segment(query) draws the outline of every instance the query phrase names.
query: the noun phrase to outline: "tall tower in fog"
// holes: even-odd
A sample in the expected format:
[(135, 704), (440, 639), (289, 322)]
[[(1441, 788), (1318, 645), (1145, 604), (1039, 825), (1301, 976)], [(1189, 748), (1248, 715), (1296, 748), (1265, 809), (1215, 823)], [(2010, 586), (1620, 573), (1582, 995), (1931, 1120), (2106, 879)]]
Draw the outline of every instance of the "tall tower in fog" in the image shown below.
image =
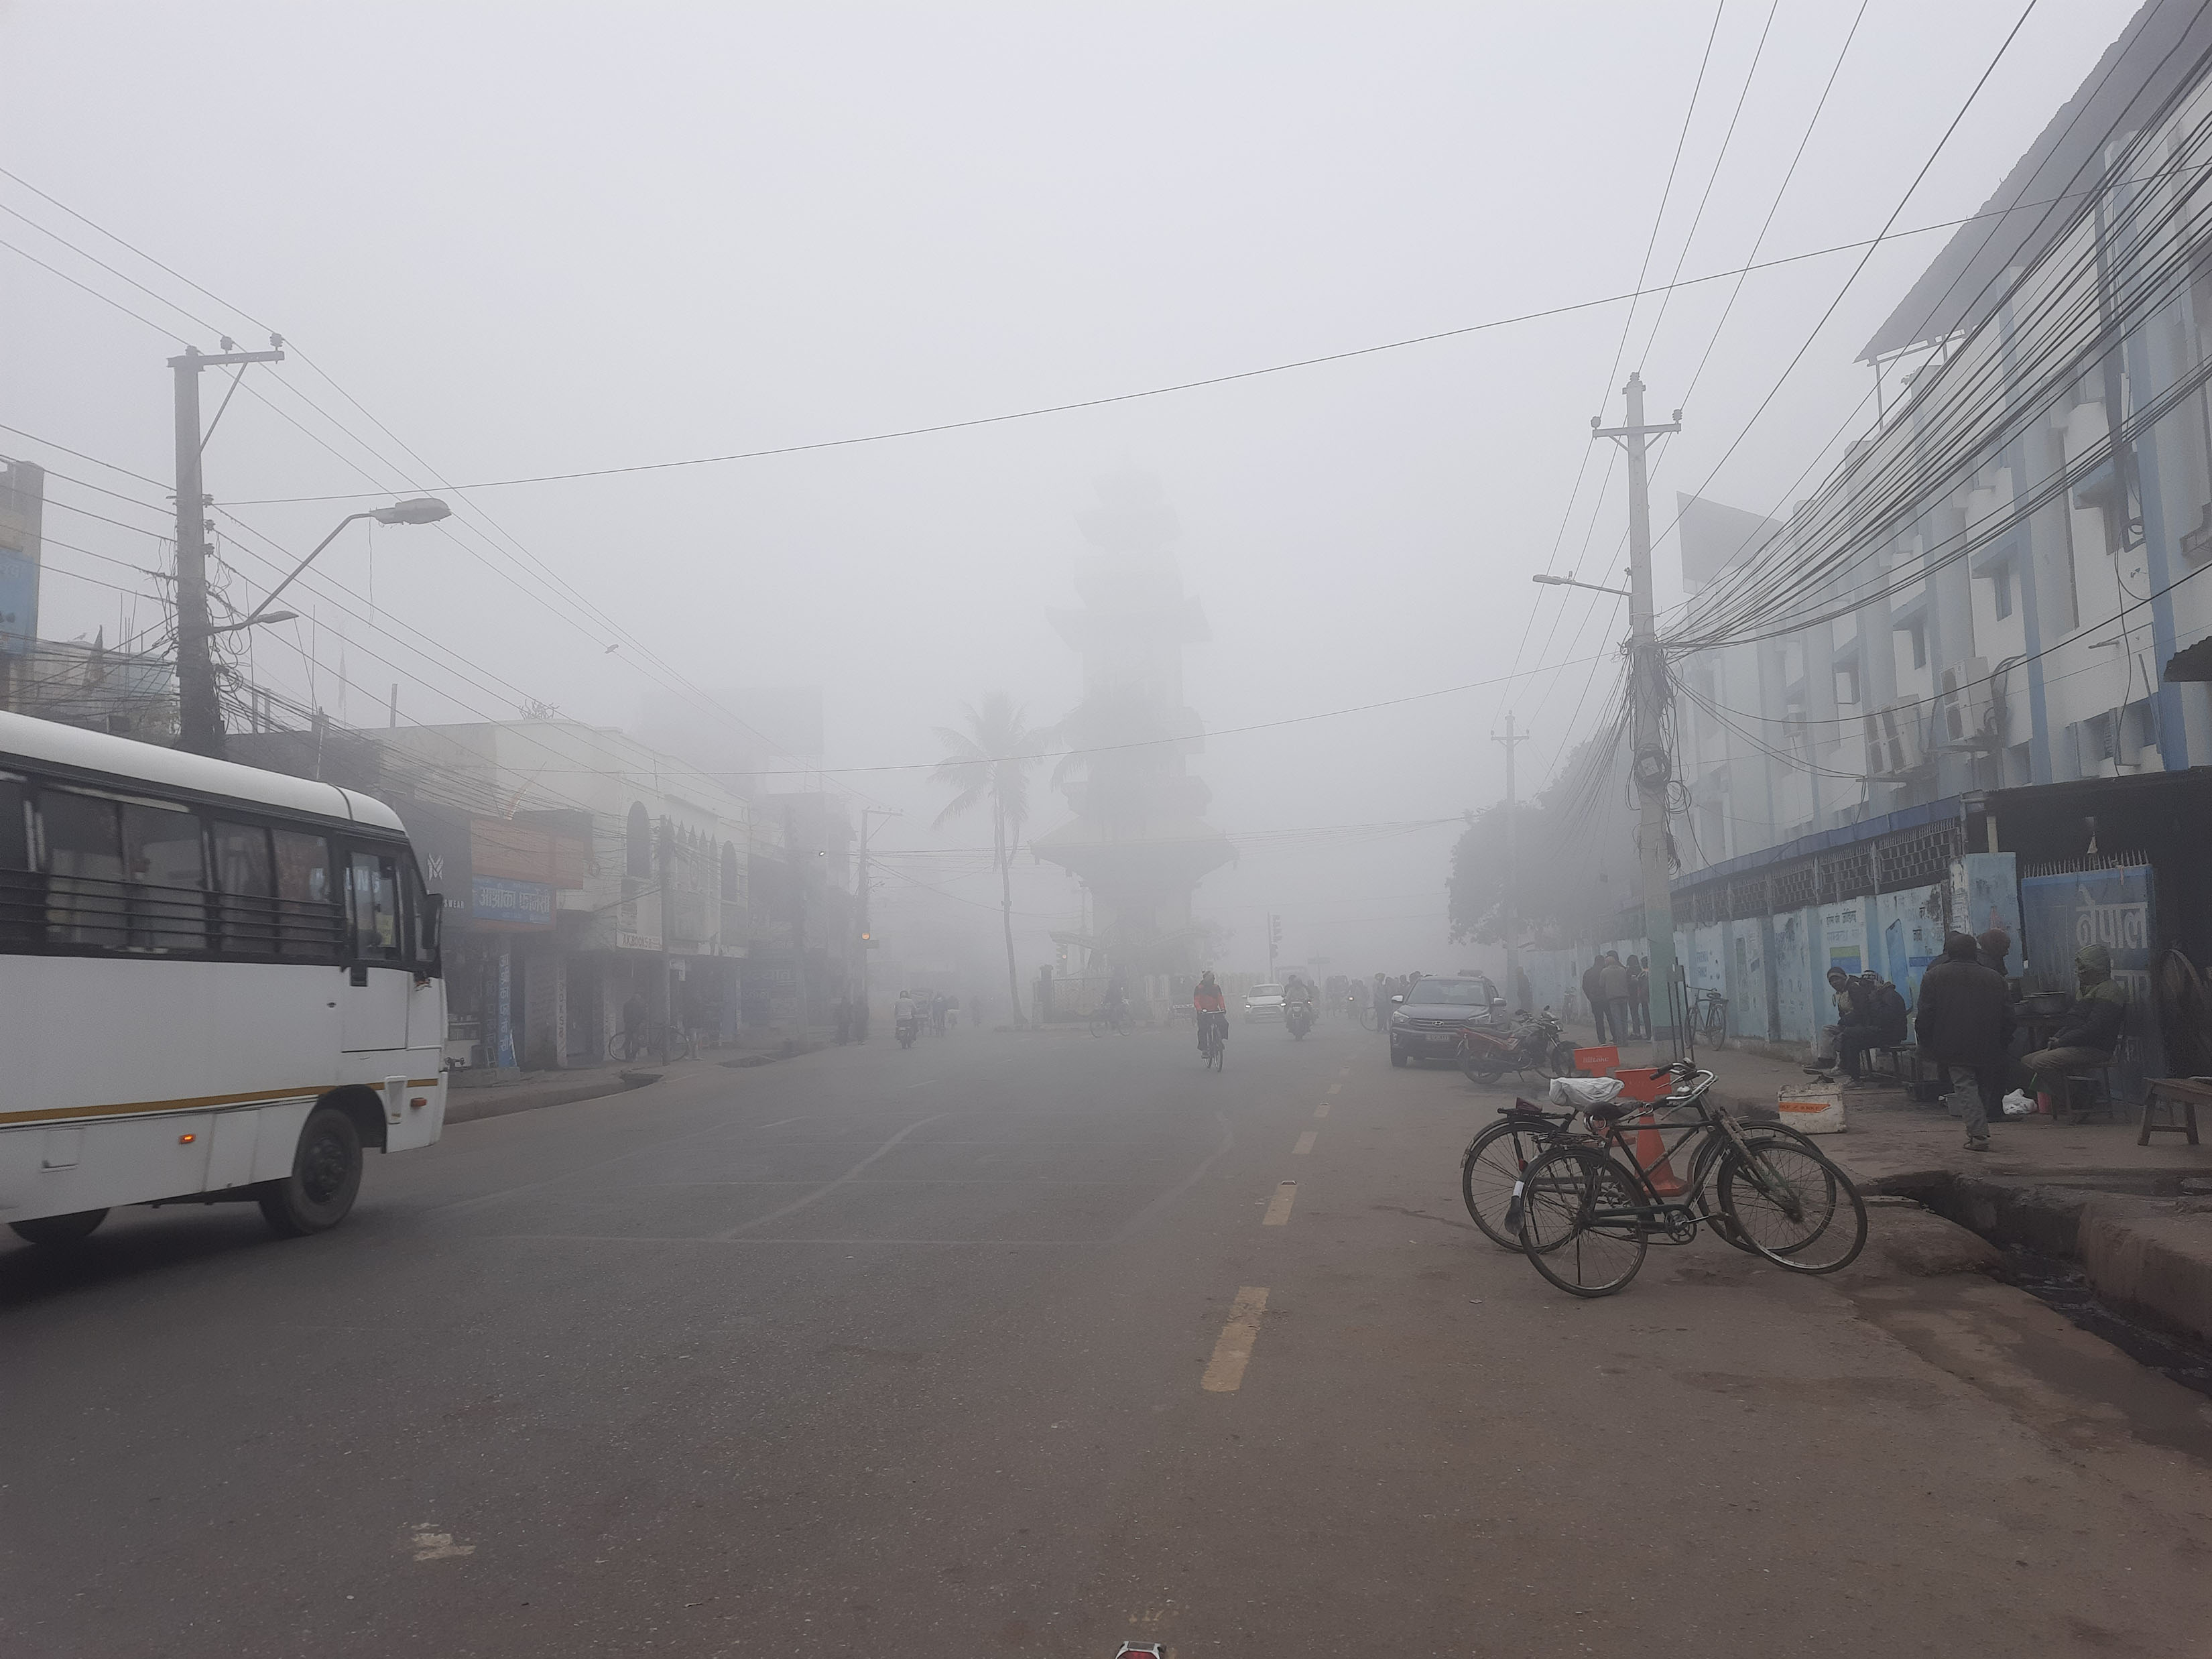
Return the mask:
[(1188, 758), (1203, 749), (1202, 724), (1183, 699), (1184, 648), (1209, 637), (1200, 607), (1183, 589), (1172, 550), (1180, 527), (1155, 478), (1126, 471), (1097, 481), (1097, 505), (1076, 515), (1089, 550), (1073, 571), (1079, 606), (1050, 613), (1052, 623), (1083, 661), (1084, 698), (1060, 728), (1073, 754), (1054, 776), (1075, 817), (1031, 843), (1036, 854), (1070, 871), (1089, 887), (1093, 901), (1092, 949), (1112, 964), (1143, 973), (1187, 973), (1200, 965), (1205, 943), (1191, 920), (1191, 896), (1201, 876), (1235, 856), (1231, 842), (1202, 818), (1211, 791), (1188, 771)]

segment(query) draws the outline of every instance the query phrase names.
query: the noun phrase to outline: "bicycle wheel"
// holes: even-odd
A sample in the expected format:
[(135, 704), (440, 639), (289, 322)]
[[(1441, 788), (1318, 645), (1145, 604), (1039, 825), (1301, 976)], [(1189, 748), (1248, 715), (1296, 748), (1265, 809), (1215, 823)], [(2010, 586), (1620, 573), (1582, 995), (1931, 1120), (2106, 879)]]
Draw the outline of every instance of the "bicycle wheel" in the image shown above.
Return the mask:
[(1747, 1154), (1732, 1147), (1720, 1163), (1716, 1188), (1720, 1207), (1758, 1254), (1791, 1271), (1810, 1273), (1834, 1273), (1854, 1261), (1864, 1245), (1869, 1226), (1864, 1202), (1846, 1175), (1818, 1151), (1775, 1138), (1753, 1141)]
[(1648, 1249), (1647, 1231), (1640, 1212), (1645, 1202), (1620, 1166), (1603, 1152), (1578, 1146), (1559, 1145), (1536, 1158), (1523, 1176), (1518, 1237), (1524, 1255), (1547, 1279), (1571, 1294), (1589, 1298), (1611, 1295), (1626, 1287), (1640, 1268)]
[(1515, 1188), (1528, 1166), (1548, 1145), (1550, 1131), (1502, 1119), (1478, 1133), (1463, 1153), (1462, 1173), (1462, 1198), (1470, 1217), (1486, 1237), (1501, 1248), (1516, 1251), (1522, 1248), (1516, 1235), (1505, 1223)]
[[(1692, 1162), (1684, 1202), (1704, 1215), (1707, 1225), (1727, 1243), (1747, 1253), (1759, 1254), (1757, 1248), (1742, 1232), (1732, 1218), (1718, 1210), (1717, 1198), (1709, 1206), (1706, 1197), (1710, 1180), (1723, 1157), (1732, 1149), (1729, 1141), (1716, 1133), (1703, 1139)], [(1808, 1136), (1783, 1124), (1738, 1124), (1738, 1131), (1748, 1141), (1775, 1139), (1795, 1143), (1819, 1155), (1818, 1149)]]

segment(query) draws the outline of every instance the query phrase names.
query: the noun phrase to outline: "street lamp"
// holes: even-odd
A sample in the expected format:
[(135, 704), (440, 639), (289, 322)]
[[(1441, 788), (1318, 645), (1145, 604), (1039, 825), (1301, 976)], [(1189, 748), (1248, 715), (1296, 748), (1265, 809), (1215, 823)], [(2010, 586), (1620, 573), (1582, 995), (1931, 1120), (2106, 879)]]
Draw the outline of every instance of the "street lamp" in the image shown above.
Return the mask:
[(211, 635), (245, 629), (251, 626), (273, 624), (298, 619), (300, 613), (286, 610), (260, 611), (246, 621), (211, 626), (208, 631)]
[[(253, 612), (239, 623), (228, 625), (231, 629), (249, 627), (259, 622), (278, 620), (268, 607), (349, 524), (368, 518), (386, 525), (418, 525), (434, 523), (449, 516), (452, 509), (441, 499), (425, 496), (402, 501), (386, 507), (348, 514), (264, 599)], [(286, 620), (297, 613), (286, 613)]]
[(1572, 577), (1542, 574), (1532, 574), (1531, 580), (1541, 585), (1577, 587), (1626, 598), (1633, 598), (1628, 590), (1583, 582)]

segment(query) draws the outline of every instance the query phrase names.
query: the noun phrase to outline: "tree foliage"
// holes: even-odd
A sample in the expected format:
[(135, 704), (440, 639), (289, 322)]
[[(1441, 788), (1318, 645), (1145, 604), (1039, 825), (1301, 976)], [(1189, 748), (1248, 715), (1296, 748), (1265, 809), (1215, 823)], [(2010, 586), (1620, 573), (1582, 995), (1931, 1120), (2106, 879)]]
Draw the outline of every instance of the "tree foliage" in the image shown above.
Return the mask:
[[(1573, 943), (1639, 898), (1635, 814), (1628, 805), (1625, 762), (1597, 747), (1595, 738), (1575, 750), (1553, 785), (1516, 808), (1511, 914), (1521, 943), (1544, 945)], [(1448, 885), (1449, 921), (1453, 940), (1493, 944), (1506, 938), (1508, 870), (1506, 805), (1502, 801), (1469, 815), (1469, 823), (1455, 845)]]

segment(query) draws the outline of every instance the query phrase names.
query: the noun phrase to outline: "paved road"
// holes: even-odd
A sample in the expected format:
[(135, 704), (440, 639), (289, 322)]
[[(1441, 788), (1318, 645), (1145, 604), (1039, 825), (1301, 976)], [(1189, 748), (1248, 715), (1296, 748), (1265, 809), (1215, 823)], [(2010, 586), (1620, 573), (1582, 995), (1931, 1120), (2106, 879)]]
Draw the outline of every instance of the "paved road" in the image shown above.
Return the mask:
[(959, 1035), (902, 1053), (887, 1042), (455, 1127), (434, 1151), (374, 1162), (355, 1218), (322, 1239), (271, 1243), (250, 1208), (131, 1212), (70, 1259), (0, 1246), (0, 1651), (89, 1659), (624, 1655), (1109, 1655), (1132, 1636), (1192, 1655), (1989, 1655), (2201, 1652), (2212, 1604), (2212, 1412), (2008, 1290), (1978, 1280), (1804, 1282), (1711, 1243), (1658, 1253), (1625, 1296), (1576, 1303), (1474, 1235), (1456, 1207), (1456, 1152), (1492, 1103), (1445, 1072), (1392, 1072), (1375, 1040), (1332, 1025), (1304, 1043), (1239, 1028), (1223, 1075), (1203, 1073), (1186, 1037)]

